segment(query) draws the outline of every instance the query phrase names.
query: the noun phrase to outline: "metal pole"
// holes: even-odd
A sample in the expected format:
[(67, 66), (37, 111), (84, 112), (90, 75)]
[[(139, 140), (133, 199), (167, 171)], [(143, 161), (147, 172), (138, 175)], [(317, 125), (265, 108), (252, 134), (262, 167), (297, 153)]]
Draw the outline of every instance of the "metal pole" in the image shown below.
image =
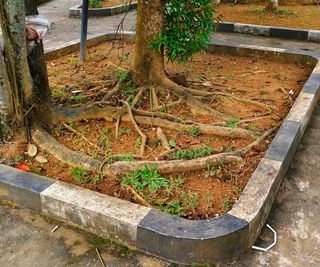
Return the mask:
[(88, 20), (88, 0), (83, 0), (82, 10), (82, 14), (81, 31), (80, 50), (80, 60), (81, 62), (85, 62), (86, 60), (86, 44), (87, 38)]

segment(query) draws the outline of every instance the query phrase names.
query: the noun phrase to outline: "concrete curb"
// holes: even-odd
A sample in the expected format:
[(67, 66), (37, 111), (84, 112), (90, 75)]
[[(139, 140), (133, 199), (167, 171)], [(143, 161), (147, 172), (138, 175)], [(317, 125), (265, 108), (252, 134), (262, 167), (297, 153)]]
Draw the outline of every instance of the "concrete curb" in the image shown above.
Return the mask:
[(244, 34), (257, 35), (282, 38), (291, 39), (295, 39), (307, 41), (320, 42), (320, 30), (313, 30), (301, 29), (281, 27), (266, 26), (249, 24), (238, 23), (228, 22), (223, 22), (219, 24), (219, 25), (217, 30), (223, 32), (240, 33)]
[[(127, 4), (123, 4), (107, 8), (89, 8), (88, 12), (88, 16), (94, 17), (103, 16), (109, 16), (122, 13), (128, 11), (128, 9), (131, 10), (137, 8), (137, 2), (133, 2), (135, 3)], [(82, 13), (82, 11), (81, 6), (77, 5), (76, 6), (72, 6), (69, 10), (69, 17), (80, 17)]]
[[(121, 242), (129, 246), (169, 261), (181, 264), (194, 264), (217, 263), (227, 260), (233, 259), (250, 248), (254, 243), (266, 221), (281, 182), (287, 171), (295, 151), (303, 134), (319, 95), (320, 89), (320, 56), (314, 53), (281, 49), (233, 44), (228, 46), (224, 43), (212, 42), (209, 46), (209, 50), (213, 50), (217, 53), (246, 54), (250, 53), (259, 57), (296, 62), (308, 62), (316, 65), (312, 73), (272, 142), (265, 156), (259, 164), (240, 197), (238, 201), (228, 213), (216, 219), (199, 221), (192, 221), (163, 213), (159, 211), (84, 189), (79, 187), (21, 171), (0, 164), (0, 199), (8, 200), (35, 210), (45, 215), (55, 217), (65, 222), (101, 236)], [(57, 50), (50, 50), (46, 53), (48, 58), (78, 50), (78, 42), (72, 42)], [(91, 46), (114, 37), (114, 33), (96, 36), (87, 43)], [(125, 33), (126, 38), (132, 38), (133, 33)]]

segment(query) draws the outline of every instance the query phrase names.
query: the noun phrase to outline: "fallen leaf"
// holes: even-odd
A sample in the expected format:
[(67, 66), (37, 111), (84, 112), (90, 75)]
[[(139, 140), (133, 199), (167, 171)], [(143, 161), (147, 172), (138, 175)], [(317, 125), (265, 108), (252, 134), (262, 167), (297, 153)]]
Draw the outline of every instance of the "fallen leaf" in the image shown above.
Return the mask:
[(27, 166), (20, 163), (17, 163), (15, 167), (18, 169), (25, 171), (28, 171), (29, 173), (30, 169), (28, 166)]

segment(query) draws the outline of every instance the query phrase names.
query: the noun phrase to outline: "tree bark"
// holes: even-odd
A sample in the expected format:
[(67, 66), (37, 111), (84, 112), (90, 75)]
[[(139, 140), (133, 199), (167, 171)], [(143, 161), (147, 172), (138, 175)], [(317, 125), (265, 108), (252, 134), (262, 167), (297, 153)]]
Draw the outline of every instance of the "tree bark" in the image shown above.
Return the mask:
[(10, 0), (2, 0), (0, 3), (0, 20), (4, 44), (4, 54), (7, 72), (11, 86), (13, 109), (16, 121), (19, 127), (23, 127), (25, 122), (23, 109), (25, 106), (27, 109), (31, 102), (32, 96), (32, 83), (27, 60), (27, 52), (25, 28), (25, 21), (24, 0), (18, 0), (14, 1)]
[(4, 59), (4, 57), (2, 49), (0, 49), (0, 141), (3, 142), (5, 138), (6, 139), (9, 132), (10, 126), (10, 119), (13, 115), (12, 96), (10, 93), (11, 91), (11, 85), (8, 76)]
[(162, 31), (164, 26), (165, 0), (138, 0), (137, 20), (136, 29), (136, 48), (134, 60), (134, 82), (139, 85), (145, 84), (151, 81), (156, 81), (158, 77), (164, 76), (164, 61), (163, 54), (156, 51), (149, 46), (149, 42), (157, 38)]
[[(28, 64), (33, 82), (33, 100), (36, 105), (34, 115), (32, 116), (36, 116), (37, 121), (41, 123), (51, 123), (51, 91), (49, 85), (46, 64), (44, 54), (43, 42), (40, 40), (33, 45), (32, 49), (29, 53), (28, 58)], [(38, 15), (37, 4), (37, 0), (24, 0), (25, 2), (26, 14), (31, 16), (32, 15)]]

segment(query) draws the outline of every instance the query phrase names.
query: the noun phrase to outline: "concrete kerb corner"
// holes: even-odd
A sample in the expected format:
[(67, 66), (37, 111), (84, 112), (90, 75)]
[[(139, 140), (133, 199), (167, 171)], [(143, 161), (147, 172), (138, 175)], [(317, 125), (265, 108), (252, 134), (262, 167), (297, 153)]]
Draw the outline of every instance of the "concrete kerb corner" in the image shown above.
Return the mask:
[[(116, 240), (145, 252), (172, 262), (183, 264), (194, 264), (217, 263), (233, 258), (244, 252), (251, 247), (258, 236), (267, 218), (281, 182), (287, 170), (308, 122), (319, 95), (320, 85), (319, 60), (318, 56), (307, 52), (303, 54), (292, 51), (235, 44), (228, 46), (217, 42), (210, 44), (209, 50), (242, 54), (250, 51), (256, 55), (267, 56), (272, 59), (279, 57), (284, 57), (290, 61), (309, 61), (318, 62), (314, 70), (272, 142), (265, 156), (261, 161), (234, 207), (226, 214), (216, 219), (199, 221), (192, 221), (163, 213), (159, 211), (87, 190), (79, 187), (21, 171), (6, 166), (0, 165), (0, 198), (13, 201), (20, 205), (27, 203), (27, 207), (46, 215), (54, 217), (93, 233), (104, 237)], [(48, 52), (47, 57), (51, 57), (77, 51), (78, 43), (74, 42), (55, 51)], [(114, 32), (89, 39), (88, 46), (92, 46), (106, 40), (114, 38)], [(124, 37), (132, 39), (133, 33), (128, 32)]]

